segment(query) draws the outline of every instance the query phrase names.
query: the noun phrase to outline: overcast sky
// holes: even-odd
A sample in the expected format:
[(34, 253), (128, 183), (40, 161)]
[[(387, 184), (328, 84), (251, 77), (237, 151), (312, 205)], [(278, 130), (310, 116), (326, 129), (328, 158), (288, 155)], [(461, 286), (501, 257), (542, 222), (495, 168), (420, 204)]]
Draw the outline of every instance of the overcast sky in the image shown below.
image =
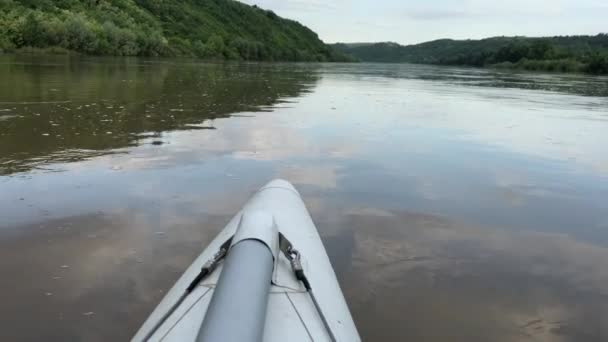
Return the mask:
[(297, 20), (317, 32), (323, 40), (329, 43), (338, 42), (357, 42), (392, 41), (404, 44), (416, 43), (441, 38), (478, 38), (505, 35), (548, 36), (554, 35), (595, 34), (608, 31), (608, 0), (420, 0), (241, 0), (246, 3), (255, 4), (266, 9), (271, 9), (281, 16)]

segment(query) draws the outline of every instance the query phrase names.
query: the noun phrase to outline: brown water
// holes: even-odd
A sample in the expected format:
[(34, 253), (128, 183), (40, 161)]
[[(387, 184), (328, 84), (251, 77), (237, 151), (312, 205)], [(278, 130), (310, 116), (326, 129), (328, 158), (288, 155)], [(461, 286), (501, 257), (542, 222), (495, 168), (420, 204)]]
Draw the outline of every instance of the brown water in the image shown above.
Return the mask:
[(608, 329), (608, 79), (583, 76), (505, 73), (485, 70), (403, 65), (204, 64), (185, 60), (163, 60), (0, 56), (0, 275), (2, 341), (104, 341), (129, 339), (174, 281), (256, 189), (274, 177), (290, 179), (301, 192), (322, 235), (363, 340), (371, 341), (607, 341)]

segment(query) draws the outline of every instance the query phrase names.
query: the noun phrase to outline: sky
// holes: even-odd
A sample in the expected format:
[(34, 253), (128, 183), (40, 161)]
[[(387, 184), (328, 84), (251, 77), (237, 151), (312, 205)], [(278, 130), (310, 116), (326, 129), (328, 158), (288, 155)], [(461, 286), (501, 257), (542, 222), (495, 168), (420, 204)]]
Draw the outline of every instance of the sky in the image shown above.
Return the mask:
[(465, 39), (475, 39), (496, 36), (511, 36), (515, 35), (538, 36), (608, 33), (608, 0), (510, 0), (506, 1), (476, 0), (325, 0), (240, 0), (246, 3), (274, 11), (281, 16), (299, 21), (313, 30), (327, 43), (342, 42), (366, 42), (389, 41), (405, 44), (417, 43), (442, 38)]

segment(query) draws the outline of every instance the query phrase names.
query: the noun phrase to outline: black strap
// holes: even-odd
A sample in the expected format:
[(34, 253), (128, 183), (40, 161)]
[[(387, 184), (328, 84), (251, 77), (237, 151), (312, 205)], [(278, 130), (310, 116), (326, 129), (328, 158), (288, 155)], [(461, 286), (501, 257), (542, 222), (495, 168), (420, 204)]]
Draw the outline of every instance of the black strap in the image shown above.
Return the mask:
[(148, 341), (152, 336), (164, 323), (184, 301), (185, 299), (200, 283), (204, 279), (214, 271), (221, 260), (225, 257), (232, 242), (233, 236), (222, 244), (219, 250), (215, 253), (213, 257), (206, 262), (202, 267), (199, 273), (188, 286), (184, 292), (180, 297), (145, 336), (143, 341)]
[(201, 269), (200, 273), (196, 276), (187, 288), (186, 293), (192, 292), (201, 281), (214, 271), (217, 266), (221, 260), (225, 257), (232, 242), (233, 237), (231, 237), (223, 243), (217, 253), (209, 260), (205, 263)]

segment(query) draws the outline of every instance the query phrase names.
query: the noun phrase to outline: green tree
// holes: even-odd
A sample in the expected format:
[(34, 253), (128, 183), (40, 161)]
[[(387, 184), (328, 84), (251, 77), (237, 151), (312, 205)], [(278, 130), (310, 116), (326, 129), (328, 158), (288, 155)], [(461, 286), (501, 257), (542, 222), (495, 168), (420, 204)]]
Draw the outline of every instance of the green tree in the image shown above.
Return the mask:
[(590, 58), (587, 66), (586, 71), (593, 74), (608, 74), (608, 54), (594, 53)]
[(206, 45), (209, 52), (207, 53), (209, 53), (208, 57), (223, 58), (224, 58), (224, 53), (226, 49), (226, 46), (222, 37), (216, 34), (213, 34), (207, 41)]
[(197, 56), (205, 58), (239, 60), (333, 60), (342, 54), (327, 47), (314, 32), (295, 21), (284, 19), (272, 12), (231, 0), (199, 0), (193, 1), (161, 0), (0, 0), (0, 49), (31, 46), (42, 47), (53, 47), (58, 46), (83, 53), (92, 54), (160, 56)]
[(97, 51), (97, 37), (83, 16), (75, 15), (67, 19), (65, 24), (66, 32), (66, 39), (64, 43), (67, 48), (88, 53)]
[(38, 14), (34, 12), (30, 12), (26, 17), (21, 28), (21, 33), (23, 40), (23, 44), (28, 46), (41, 47), (45, 46), (47, 42), (42, 20)]
[(61, 46), (65, 40), (66, 34), (66, 27), (63, 21), (62, 21), (57, 18), (47, 18), (43, 24), (45, 33), (46, 45), (49, 46)]
[(202, 41), (198, 40), (196, 40), (193, 44), (193, 49), (196, 56), (201, 58), (205, 58), (210, 57), (210, 52), (207, 47)]
[(528, 53), (526, 57), (530, 59), (537, 60), (551, 59), (555, 57), (555, 48), (550, 40), (544, 39), (543, 40), (539, 40), (532, 43), (529, 49)]

